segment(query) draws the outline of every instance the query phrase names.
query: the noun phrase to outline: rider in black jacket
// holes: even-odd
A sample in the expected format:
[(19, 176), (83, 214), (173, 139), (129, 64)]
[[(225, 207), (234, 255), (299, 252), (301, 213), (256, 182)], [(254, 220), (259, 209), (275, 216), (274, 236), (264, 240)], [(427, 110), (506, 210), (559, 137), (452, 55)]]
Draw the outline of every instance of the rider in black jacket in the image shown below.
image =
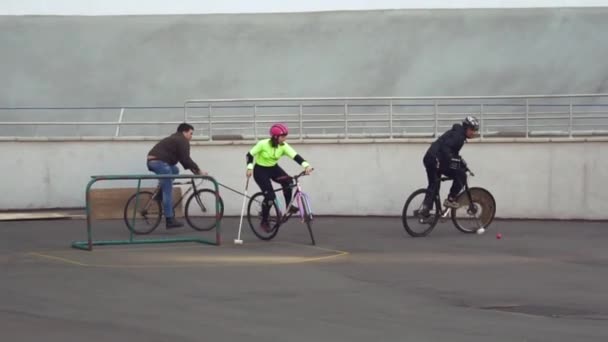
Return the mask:
[(458, 204), (455, 199), (463, 187), (466, 179), (466, 164), (459, 154), (459, 152), (466, 140), (472, 138), (479, 129), (479, 122), (474, 116), (467, 116), (461, 124), (454, 124), (451, 130), (446, 132), (431, 144), (424, 157), (423, 162), (426, 169), (428, 181), (427, 193), (421, 209), (419, 213), (423, 216), (427, 217), (433, 206), (433, 198), (439, 187), (441, 174), (445, 175), (453, 179), (453, 181), (448, 198), (445, 200), (444, 205), (452, 208), (458, 208)]

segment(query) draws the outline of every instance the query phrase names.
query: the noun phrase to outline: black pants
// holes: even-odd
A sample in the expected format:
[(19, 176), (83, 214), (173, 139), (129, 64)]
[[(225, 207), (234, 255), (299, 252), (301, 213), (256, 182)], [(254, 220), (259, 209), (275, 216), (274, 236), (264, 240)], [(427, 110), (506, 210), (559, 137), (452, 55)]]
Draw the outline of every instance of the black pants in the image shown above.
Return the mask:
[(440, 178), (441, 174), (445, 175), (453, 180), (451, 188), (448, 196), (454, 199), (462, 189), (466, 180), (466, 174), (464, 169), (450, 169), (446, 162), (442, 164), (438, 170), (437, 165), (437, 158), (433, 155), (427, 153), (422, 160), (426, 170), (428, 182), (427, 193), (424, 201), (424, 205), (431, 210), (435, 195), (440, 187)]
[(285, 206), (287, 206), (291, 200), (292, 196), (292, 189), (290, 185), (292, 185), (293, 181), (281, 167), (277, 165), (270, 167), (261, 166), (256, 164), (253, 173), (254, 179), (264, 194), (265, 201), (262, 206), (262, 213), (263, 219), (267, 219), (270, 208), (276, 197), (271, 181), (272, 180), (280, 184), (283, 188), (283, 192), (285, 199)]

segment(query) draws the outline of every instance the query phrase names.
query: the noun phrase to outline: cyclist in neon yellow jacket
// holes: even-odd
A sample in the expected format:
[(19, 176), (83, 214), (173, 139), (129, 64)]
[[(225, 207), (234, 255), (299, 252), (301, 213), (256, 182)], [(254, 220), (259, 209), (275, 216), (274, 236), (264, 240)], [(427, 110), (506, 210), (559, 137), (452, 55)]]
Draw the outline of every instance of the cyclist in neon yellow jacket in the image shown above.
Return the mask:
[[(269, 229), (268, 218), (270, 208), (275, 199), (275, 193), (272, 187), (271, 180), (272, 180), (282, 185), (286, 205), (291, 201), (292, 193), (292, 180), (278, 164), (279, 159), (285, 155), (299, 163), (305, 170), (306, 174), (310, 174), (312, 171), (310, 164), (299, 155), (286, 141), (288, 133), (288, 128), (282, 124), (273, 124), (269, 130), (270, 138), (265, 139), (258, 141), (252, 149), (246, 154), (247, 164), (247, 174), (248, 179), (253, 173), (254, 179), (264, 194), (265, 200), (262, 206), (262, 228)], [(293, 213), (298, 212), (298, 208), (293, 207), (287, 209)]]

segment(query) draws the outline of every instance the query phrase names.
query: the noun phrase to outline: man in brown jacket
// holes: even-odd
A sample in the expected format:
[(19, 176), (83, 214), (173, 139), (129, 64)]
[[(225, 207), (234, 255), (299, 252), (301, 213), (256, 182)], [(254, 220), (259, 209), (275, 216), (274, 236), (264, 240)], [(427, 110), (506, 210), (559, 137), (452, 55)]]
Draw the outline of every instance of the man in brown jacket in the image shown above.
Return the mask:
[[(149, 152), (147, 158), (147, 166), (149, 170), (157, 174), (179, 174), (179, 170), (176, 165), (178, 161), (185, 169), (191, 170), (194, 174), (201, 175), (207, 175), (207, 173), (201, 170), (195, 162), (190, 158), (190, 140), (192, 139), (194, 127), (186, 123), (182, 123), (177, 127), (177, 132), (163, 139), (154, 146)], [(166, 229), (182, 227), (183, 223), (177, 221), (174, 217), (172, 194), (173, 179), (161, 179), (160, 182), (161, 189), (163, 210), (166, 218)]]

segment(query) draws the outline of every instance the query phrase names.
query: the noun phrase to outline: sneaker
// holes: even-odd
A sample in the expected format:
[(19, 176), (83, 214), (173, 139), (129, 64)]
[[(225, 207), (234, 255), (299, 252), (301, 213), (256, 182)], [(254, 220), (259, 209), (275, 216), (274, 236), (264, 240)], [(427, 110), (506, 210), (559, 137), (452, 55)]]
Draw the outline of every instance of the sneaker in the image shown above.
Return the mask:
[(167, 218), (166, 221), (166, 229), (170, 229), (182, 227), (185, 225), (182, 222), (178, 221), (174, 218)]
[(456, 209), (460, 207), (459, 203), (455, 200), (449, 197), (444, 201), (443, 205), (446, 207), (451, 208), (452, 208)]

